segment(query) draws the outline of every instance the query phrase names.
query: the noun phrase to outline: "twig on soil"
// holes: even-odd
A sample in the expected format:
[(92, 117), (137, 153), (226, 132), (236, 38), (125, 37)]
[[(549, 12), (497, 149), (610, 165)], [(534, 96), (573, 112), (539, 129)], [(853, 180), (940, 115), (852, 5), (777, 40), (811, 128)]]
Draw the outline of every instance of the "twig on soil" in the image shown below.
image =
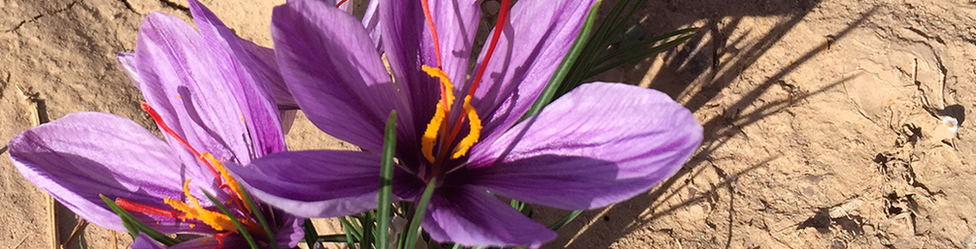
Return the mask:
[(118, 241), (116, 232), (113, 230), (109, 230), (112, 243), (113, 249), (118, 249)]
[(24, 238), (19, 241), (21, 242), (19, 242), (13, 247), (12, 248), (12, 249), (16, 249), (25, 242), (28, 237), (29, 239), (29, 236), (25, 236)]
[[(17, 89), (23, 98), (23, 102), (27, 108), (30, 116), (31, 126), (37, 126), (42, 123), (39, 104), (38, 94), (17, 84)], [(46, 200), (47, 214), (49, 222), (51, 222), (48, 231), (50, 238), (50, 245), (52, 249), (61, 249), (60, 240), (57, 227), (57, 220), (56, 205), (55, 201), (51, 195), (46, 195)]]
[(88, 224), (87, 220), (85, 220), (79, 217), (80, 218), (77, 218), (76, 224), (72, 230), (68, 238), (65, 242), (61, 244), (61, 248), (65, 248), (67, 244), (68, 244), (75, 238), (79, 235), (79, 231), (88, 225)]

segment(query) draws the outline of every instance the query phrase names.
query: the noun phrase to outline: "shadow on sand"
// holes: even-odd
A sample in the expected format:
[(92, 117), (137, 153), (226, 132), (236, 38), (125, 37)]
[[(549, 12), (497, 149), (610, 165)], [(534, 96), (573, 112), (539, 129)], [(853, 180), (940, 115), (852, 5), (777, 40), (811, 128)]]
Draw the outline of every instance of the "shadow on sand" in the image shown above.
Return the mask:
[[(678, 75), (652, 75), (648, 85), (669, 94), (694, 112), (701, 110), (746, 69), (755, 66), (757, 61), (813, 10), (820, 0), (805, 0), (777, 3), (761, 0), (738, 1), (734, 6), (725, 1), (712, 0), (702, 1), (649, 1), (631, 23), (640, 21), (650, 36), (689, 26), (701, 27), (698, 34), (684, 45), (663, 54), (666, 66), (679, 71)], [(810, 97), (832, 89), (858, 76), (850, 75), (821, 88), (808, 91), (791, 91), (789, 99), (758, 103), (759, 97), (773, 86), (795, 89), (782, 78), (830, 47), (830, 43), (840, 40), (874, 14), (876, 7), (856, 17), (852, 17), (849, 25), (834, 34), (826, 34), (822, 44), (803, 53), (786, 66), (775, 71), (740, 97), (729, 109), (740, 109), (754, 104), (756, 108), (748, 113), (736, 113), (732, 115), (722, 115), (704, 120), (704, 139), (700, 149), (680, 171), (647, 193), (610, 207), (584, 212), (579, 218), (562, 229), (556, 240), (546, 245), (545, 248), (607, 248), (622, 238), (679, 209), (709, 198), (718, 198), (715, 191), (724, 190), (733, 191), (735, 178), (766, 166), (778, 157), (768, 158), (739, 172), (727, 172), (715, 166), (710, 155), (745, 127), (787, 108)], [(694, 178), (710, 167), (724, 180), (688, 200), (665, 203)], [(639, 82), (646, 72), (652, 71), (651, 60), (633, 66), (633, 71), (624, 76), (604, 74), (595, 78), (602, 81)], [(770, 17), (779, 20), (764, 32), (741, 26), (743, 19), (749, 17)], [(729, 205), (729, 225), (728, 229), (715, 227), (715, 231), (726, 231), (726, 235), (715, 235), (722, 241), (712, 241), (718, 246), (731, 247), (733, 232), (734, 205)], [(557, 219), (568, 212), (539, 207), (538, 219), (548, 223)], [(720, 53), (737, 48), (734, 59), (719, 61)], [(763, 32), (757, 40), (747, 39), (753, 32)], [(733, 31), (738, 29), (747, 31), (730, 40)], [(611, 6), (617, 1), (608, 1), (604, 6)], [(736, 197), (732, 193), (730, 203), (734, 202)]]

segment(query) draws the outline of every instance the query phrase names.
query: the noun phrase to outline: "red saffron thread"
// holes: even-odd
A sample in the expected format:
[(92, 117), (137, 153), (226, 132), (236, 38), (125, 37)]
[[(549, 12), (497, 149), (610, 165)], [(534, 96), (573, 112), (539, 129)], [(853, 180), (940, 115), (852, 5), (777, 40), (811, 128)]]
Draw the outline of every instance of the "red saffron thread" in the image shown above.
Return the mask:
[(437, 68), (441, 68), (442, 64), (441, 53), (439, 44), (439, 40), (437, 30), (433, 21), (428, 2), (428, 0), (421, 0), (423, 12), (426, 21), (432, 33), (432, 39), (434, 44), (437, 63)]
[(146, 103), (144, 101), (141, 105), (142, 109), (148, 113), (152, 118), (159, 126), (165, 132), (174, 138), (185, 147), (196, 157), (204, 163), (215, 177), (218, 185), (223, 185), (222, 181), (219, 174), (215, 168), (208, 162), (203, 158), (202, 158), (200, 153), (196, 150), (184, 139), (180, 136), (166, 124), (159, 114), (150, 106)]
[(218, 245), (212, 249), (219, 249), (223, 248), (224, 244), (223, 238), (224, 238), (234, 233), (230, 231), (222, 233), (218, 233), (214, 235), (214, 239), (218, 242)]
[(116, 198), (115, 201), (119, 207), (128, 211), (136, 212), (146, 214), (176, 218), (182, 218), (183, 215), (176, 211), (166, 210), (133, 202), (123, 198)]
[(495, 49), (508, 16), (511, 3), (511, 0), (502, 0), (494, 32), (483, 62), (480, 66), (478, 71), (476, 74), (468, 94), (469, 96), (473, 96), (477, 88)]
[[(500, 7), (500, 9), (493, 34), (492, 39), (489, 44), (488, 50), (486, 52), (484, 60), (479, 67), (479, 69), (474, 78), (470, 89), (466, 96), (473, 96), (477, 88), (496, 47), (503, 29), (507, 20), (511, 0), (502, 0)], [(452, 130), (448, 133), (446, 141), (453, 141), (460, 131), (460, 127), (459, 125), (452, 128)], [(456, 124), (459, 124), (464, 121), (466, 115), (459, 115)]]

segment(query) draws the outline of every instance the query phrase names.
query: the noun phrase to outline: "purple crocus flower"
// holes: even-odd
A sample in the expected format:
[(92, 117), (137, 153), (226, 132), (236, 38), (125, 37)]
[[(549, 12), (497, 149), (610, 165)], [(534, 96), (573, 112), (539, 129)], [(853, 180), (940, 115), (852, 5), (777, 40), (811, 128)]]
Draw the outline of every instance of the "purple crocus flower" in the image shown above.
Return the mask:
[(492, 194), (563, 209), (594, 209), (636, 196), (677, 171), (702, 140), (702, 128), (690, 112), (661, 92), (617, 83), (589, 83), (579, 87), (551, 103), (536, 115), (518, 121), (541, 92), (580, 30), (581, 24), (594, 0), (521, 0), (514, 5), (480, 86), (475, 76), (468, 80), (468, 61), (480, 14), (477, 1), (430, 0), (430, 20), (425, 18), (421, 0), (391, 0), (379, 2), (382, 43), (392, 76), (388, 74), (369, 34), (354, 17), (313, 0), (295, 0), (274, 9), (272, 29), (276, 54), (286, 85), (310, 120), (321, 130), (363, 148), (365, 152), (341, 151), (305, 151), (276, 153), (252, 162), (252, 167), (229, 167), (258, 198), (297, 216), (328, 217), (375, 209), (385, 116), (397, 109), (398, 117), (394, 195), (407, 200), (417, 200), (428, 182), (437, 182), (422, 226), (434, 240), (471, 245), (511, 246), (524, 244), (535, 248), (557, 236), (554, 232), (526, 217)]
[[(271, 88), (276, 69), (261, 66), (275, 65), (272, 52), (237, 37), (208, 10), (197, 2), (190, 0), (190, 6), (200, 32), (176, 17), (158, 13), (149, 14), (141, 26), (135, 53), (121, 53), (118, 59), (146, 98), (143, 106), (165, 134), (165, 141), (131, 120), (107, 113), (87, 112), (70, 114), (52, 122), (28, 129), (14, 137), (9, 144), (10, 159), (24, 176), (84, 219), (113, 230), (126, 231), (121, 220), (102, 200), (99, 195), (108, 197), (146, 224), (163, 233), (188, 233), (210, 235), (181, 243), (173, 248), (213, 248), (221, 245), (231, 248), (246, 246), (235, 225), (204, 196), (200, 189), (208, 191), (230, 208), (261, 245), (270, 247), (272, 243), (287, 247), (294, 247), (302, 237), (301, 219), (264, 205), (253, 211), (243, 201), (234, 179), (225, 171), (224, 163), (246, 164), (255, 158), (286, 149), (281, 125)], [(256, 220), (257, 213), (263, 214), (273, 231), (265, 231)], [(133, 248), (153, 248), (147, 244), (135, 243)], [(258, 60), (261, 53), (272, 56), (270, 60)]]

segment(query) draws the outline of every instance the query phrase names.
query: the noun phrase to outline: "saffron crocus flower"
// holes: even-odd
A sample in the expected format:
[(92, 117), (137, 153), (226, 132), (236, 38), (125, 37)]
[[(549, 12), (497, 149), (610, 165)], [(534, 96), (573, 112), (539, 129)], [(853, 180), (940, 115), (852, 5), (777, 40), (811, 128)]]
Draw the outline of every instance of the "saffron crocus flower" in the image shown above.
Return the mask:
[[(265, 72), (256, 66), (245, 48), (250, 45), (237, 37), (198, 2), (191, 0), (191, 9), (200, 33), (178, 18), (160, 13), (149, 14), (141, 26), (135, 53), (120, 55), (120, 60), (147, 100), (143, 106), (164, 133), (165, 141), (134, 122), (112, 114), (92, 112), (76, 113), (22, 132), (9, 141), (9, 154), (14, 164), (24, 176), (84, 219), (109, 229), (125, 231), (122, 221), (102, 200), (99, 195), (109, 197), (141, 221), (163, 233), (186, 233), (208, 235), (178, 244), (174, 248), (246, 247), (240, 232), (227, 215), (217, 210), (200, 190), (206, 190), (231, 209), (232, 214), (243, 222), (245, 227), (265, 248), (275, 244), (285, 247), (295, 246), (302, 237), (301, 220), (263, 204), (254, 210), (247, 206), (235, 181), (225, 170), (224, 163), (249, 163), (252, 159), (285, 149), (282, 127)], [(256, 219), (257, 213), (266, 218), (272, 231), (265, 231)], [(133, 247), (148, 246), (137, 242)]]
[(538, 114), (519, 120), (540, 93), (576, 37), (593, 0), (521, 0), (513, 6), (492, 59), (486, 64), (484, 51), (475, 69), (485, 65), (484, 80), (476, 73), (468, 80), (468, 61), (480, 11), (477, 1), (431, 0), (427, 1), (405, 0), (380, 1), (379, 14), (382, 38), (392, 77), (387, 72), (365, 29), (352, 17), (313, 0), (295, 0), (274, 9), (272, 29), (277, 58), (287, 86), (311, 121), (324, 132), (364, 148), (366, 152), (309, 151), (275, 153), (252, 162), (252, 167), (229, 167), (260, 199), (298, 216), (316, 217), (359, 212), (375, 208), (378, 170), (385, 118), (391, 110), (398, 110), (396, 155), (398, 162), (393, 181), (394, 195), (407, 200), (417, 200), (428, 182), (437, 183), (422, 226), (437, 241), (476, 245), (539, 247), (557, 234), (500, 201), (493, 194), (562, 209), (594, 209), (639, 195), (678, 170), (702, 140), (702, 129), (690, 112), (661, 92), (617, 83), (590, 83), (581, 86), (551, 103)]

